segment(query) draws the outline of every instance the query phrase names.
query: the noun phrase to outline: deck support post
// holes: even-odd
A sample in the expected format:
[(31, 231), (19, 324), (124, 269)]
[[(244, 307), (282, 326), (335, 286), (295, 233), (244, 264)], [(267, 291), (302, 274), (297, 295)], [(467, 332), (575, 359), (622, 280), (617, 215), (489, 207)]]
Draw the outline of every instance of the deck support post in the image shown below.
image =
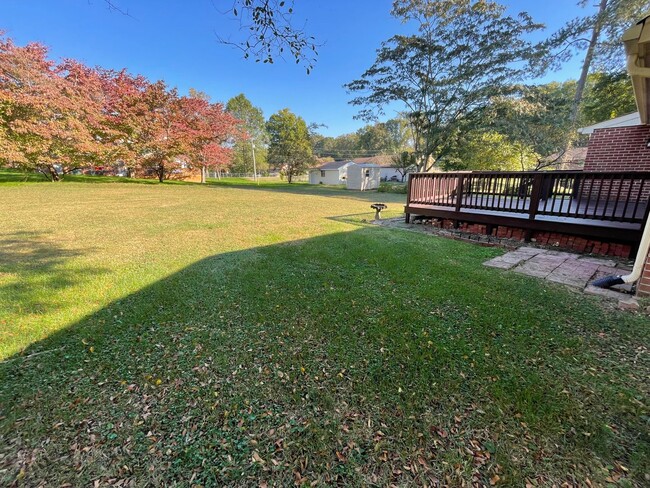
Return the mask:
[(405, 223), (408, 224), (410, 223), (410, 213), (405, 213)]

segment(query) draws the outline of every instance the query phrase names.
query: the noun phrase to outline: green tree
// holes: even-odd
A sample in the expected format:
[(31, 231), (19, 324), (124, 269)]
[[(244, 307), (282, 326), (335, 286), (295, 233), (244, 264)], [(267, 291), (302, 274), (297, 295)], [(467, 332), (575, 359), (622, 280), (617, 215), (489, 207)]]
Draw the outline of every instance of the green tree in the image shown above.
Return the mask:
[(320, 157), (332, 157), (336, 159), (354, 159), (360, 157), (367, 157), (382, 154), (396, 155), (411, 148), (410, 139), (410, 134), (407, 120), (400, 118), (366, 125), (354, 133), (345, 134), (335, 137), (326, 137), (316, 132), (319, 126), (312, 124), (310, 128), (310, 135), (314, 154)]
[(391, 152), (396, 153), (405, 151), (410, 145), (411, 136), (407, 119), (401, 118), (394, 118), (396, 119), (391, 119), (385, 122), (385, 127), (388, 134), (389, 147)]
[(625, 54), (620, 40), (624, 31), (641, 18), (650, 8), (650, 3), (646, 0), (599, 0), (596, 6), (588, 0), (580, 0), (579, 5), (592, 10), (586, 10), (584, 16), (574, 18), (550, 37), (538, 51), (544, 68), (561, 66), (565, 62), (577, 55), (584, 55), (580, 76), (577, 83), (572, 106), (572, 125), (575, 129), (578, 124), (580, 108), (589, 75), (593, 68), (607, 72), (621, 72), (624, 68)]
[(582, 116), (580, 121), (580, 125), (589, 125), (637, 111), (632, 85), (626, 71), (610, 73), (602, 72), (593, 73), (589, 75), (581, 112)]
[[(411, 36), (397, 35), (382, 44), (374, 64), (357, 80), (346, 85), (351, 92), (362, 93), (350, 102), (363, 108), (358, 116), (365, 119), (374, 119), (388, 105), (401, 104), (411, 127), (419, 171), (428, 171), (439, 161), (449, 154), (463, 134), (480, 123), (481, 115), (491, 98), (508, 92), (512, 83), (527, 74), (526, 64), (533, 47), (524, 38), (527, 34), (540, 28), (525, 12), (513, 17), (505, 15), (505, 8), (496, 2), (487, 0), (398, 0), (394, 3), (393, 14), (405, 23), (416, 23), (419, 31)], [(481, 55), (468, 55), (475, 50)]]
[(359, 150), (359, 136), (355, 133), (350, 134), (345, 134), (335, 137), (329, 137), (313, 138), (314, 143), (313, 148), (313, 152), (319, 157), (331, 157), (337, 160), (346, 159), (353, 159), (362, 155), (366, 155)]
[(576, 82), (570, 80), (562, 83), (554, 82), (542, 85), (522, 86), (516, 87), (516, 92), (507, 96), (497, 97), (492, 100), (485, 119), (488, 130), (497, 132), (507, 137), (507, 141), (520, 151), (520, 169), (540, 169), (558, 163), (568, 147), (572, 144), (577, 133), (571, 130), (572, 124), (572, 105)]
[(444, 170), (508, 171), (525, 170), (532, 169), (536, 165), (537, 157), (530, 147), (510, 140), (507, 136), (493, 131), (476, 131), (466, 135), (458, 146), (458, 150), (448, 156), (439, 163)]
[(404, 151), (392, 157), (391, 163), (391, 167), (395, 169), (399, 173), (401, 177), (401, 181), (403, 182), (407, 174), (417, 168), (417, 161), (415, 153), (407, 151)]
[(266, 123), (262, 110), (254, 106), (244, 94), (239, 94), (228, 101), (226, 107), (227, 111), (241, 121), (241, 127), (249, 137), (236, 140), (233, 149), (233, 160), (231, 170), (236, 173), (246, 173), (253, 172), (253, 146), (254, 144), (256, 166), (258, 171), (264, 171), (268, 169), (267, 156), (268, 135), (266, 129)]
[(267, 124), (267, 129), (270, 139), (268, 158), (269, 162), (279, 167), (290, 184), (295, 176), (304, 173), (313, 160), (312, 150), (309, 137), (309, 130), (304, 120), (287, 109), (283, 109), (271, 116)]
[(358, 149), (376, 154), (390, 151), (390, 137), (385, 125), (382, 123), (377, 123), (370, 125), (366, 125), (357, 131), (358, 139)]

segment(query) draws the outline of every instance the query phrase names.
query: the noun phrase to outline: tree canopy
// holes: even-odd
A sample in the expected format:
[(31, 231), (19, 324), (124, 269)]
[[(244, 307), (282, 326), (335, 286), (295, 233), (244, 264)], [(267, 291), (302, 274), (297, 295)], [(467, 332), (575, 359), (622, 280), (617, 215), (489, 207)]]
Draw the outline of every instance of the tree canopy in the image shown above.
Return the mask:
[[(526, 64), (531, 54), (531, 43), (525, 40), (525, 35), (540, 28), (525, 12), (515, 17), (506, 15), (504, 7), (496, 2), (485, 0), (398, 0), (394, 2), (393, 14), (404, 22), (414, 23), (419, 27), (416, 34), (395, 36), (383, 43), (378, 52), (376, 61), (360, 78), (346, 85), (350, 91), (358, 95), (350, 103), (362, 107), (359, 117), (373, 120), (389, 104), (400, 103), (406, 113), (413, 136), (415, 153), (418, 159), (418, 169), (426, 171), (452, 151), (462, 133), (475, 127), (480, 119), (480, 115), (493, 97), (509, 93), (512, 84), (526, 73)], [(471, 51), (481, 55), (470, 56)]]
[(248, 173), (253, 171), (253, 144), (255, 152), (255, 160), (257, 169), (262, 171), (268, 169), (267, 156), (268, 134), (266, 130), (266, 121), (262, 111), (259, 107), (255, 107), (247, 97), (242, 93), (230, 99), (227, 103), (226, 107), (229, 112), (240, 121), (241, 128), (247, 135), (246, 139), (241, 138), (236, 141), (233, 148), (232, 171), (238, 173)]
[(268, 158), (269, 163), (273, 164), (280, 169), (282, 174), (286, 177), (290, 184), (294, 177), (304, 172), (312, 162), (313, 158), (308, 129), (306, 122), (300, 117), (294, 114), (290, 110), (285, 108), (271, 116), (267, 124), (267, 129), (270, 139)]

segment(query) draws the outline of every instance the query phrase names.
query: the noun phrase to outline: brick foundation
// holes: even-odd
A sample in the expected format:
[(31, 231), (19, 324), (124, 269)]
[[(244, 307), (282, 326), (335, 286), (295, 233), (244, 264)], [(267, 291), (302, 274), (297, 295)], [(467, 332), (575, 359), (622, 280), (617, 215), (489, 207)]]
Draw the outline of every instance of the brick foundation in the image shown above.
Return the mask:
[[(632, 250), (630, 245), (584, 238), (571, 235), (551, 232), (533, 231), (530, 238), (539, 244), (557, 247), (562, 249), (584, 253), (625, 258), (630, 257)], [(522, 228), (471, 223), (460, 221), (457, 229), (464, 232), (483, 235), (491, 235), (495, 237), (524, 241), (526, 236), (526, 230)], [(454, 220), (446, 219), (437, 219), (433, 218), (431, 223), (436, 227), (447, 229), (456, 229)], [(647, 285), (650, 291), (650, 263), (647, 267), (648, 279)], [(487, 227), (491, 227), (490, 232)]]

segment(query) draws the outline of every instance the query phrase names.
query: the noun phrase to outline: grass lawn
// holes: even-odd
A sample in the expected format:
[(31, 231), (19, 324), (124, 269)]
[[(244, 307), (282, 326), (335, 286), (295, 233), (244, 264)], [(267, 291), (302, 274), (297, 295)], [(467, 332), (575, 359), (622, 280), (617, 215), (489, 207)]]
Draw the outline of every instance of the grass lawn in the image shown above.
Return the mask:
[(484, 267), (480, 264), (503, 251), (364, 223), (374, 200), (388, 202), (388, 216), (399, 214), (405, 195), (349, 192), (335, 188), (237, 181), (196, 184), (134, 184), (80, 177), (61, 183), (20, 182), (6, 173), (0, 187), (0, 366), (0, 486), (284, 486), (298, 484), (361, 486), (461, 485), (536, 486), (643, 486), (649, 479), (648, 351), (650, 330), (647, 317), (619, 312), (594, 299), (544, 281)]

